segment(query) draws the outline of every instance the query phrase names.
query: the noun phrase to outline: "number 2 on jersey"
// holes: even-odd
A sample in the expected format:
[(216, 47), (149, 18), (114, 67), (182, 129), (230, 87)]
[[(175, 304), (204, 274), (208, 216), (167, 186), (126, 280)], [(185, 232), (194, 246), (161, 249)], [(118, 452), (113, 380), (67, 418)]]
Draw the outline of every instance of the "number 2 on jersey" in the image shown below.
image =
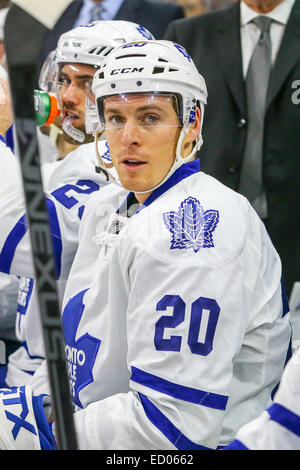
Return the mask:
[[(209, 354), (213, 347), (213, 341), (220, 310), (220, 308), (216, 300), (204, 297), (200, 297), (192, 303), (190, 320), (187, 343), (192, 353), (205, 356)], [(157, 304), (156, 311), (164, 311), (169, 307), (173, 307), (173, 312), (172, 316), (161, 316), (155, 325), (155, 333), (154, 342), (156, 350), (169, 351), (181, 351), (182, 336), (176, 335), (172, 335), (167, 339), (163, 337), (165, 328), (175, 328), (185, 321), (186, 305), (180, 296), (176, 295), (165, 295)], [(199, 341), (199, 331), (204, 341)], [(204, 315), (204, 311), (209, 313)]]
[(98, 190), (99, 190), (99, 185), (93, 181), (87, 180), (79, 180), (75, 185), (71, 184), (67, 184), (55, 190), (51, 193), (62, 205), (69, 209), (76, 205), (79, 201), (69, 193), (73, 191), (78, 194), (88, 195)]

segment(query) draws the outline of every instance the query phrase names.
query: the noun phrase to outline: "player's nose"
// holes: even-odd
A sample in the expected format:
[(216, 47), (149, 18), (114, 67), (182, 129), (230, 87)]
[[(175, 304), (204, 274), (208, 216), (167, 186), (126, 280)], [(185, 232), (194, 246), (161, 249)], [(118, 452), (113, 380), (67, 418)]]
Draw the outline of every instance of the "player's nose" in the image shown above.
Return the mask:
[(126, 146), (134, 144), (139, 144), (140, 142), (140, 129), (136, 122), (133, 120), (127, 120), (123, 127), (122, 126), (121, 136), (121, 140), (122, 144)]
[(82, 96), (83, 92), (75, 85), (71, 83), (68, 87), (64, 87), (61, 91), (61, 97), (62, 101), (67, 102), (71, 102), (77, 105), (81, 102), (83, 98)]

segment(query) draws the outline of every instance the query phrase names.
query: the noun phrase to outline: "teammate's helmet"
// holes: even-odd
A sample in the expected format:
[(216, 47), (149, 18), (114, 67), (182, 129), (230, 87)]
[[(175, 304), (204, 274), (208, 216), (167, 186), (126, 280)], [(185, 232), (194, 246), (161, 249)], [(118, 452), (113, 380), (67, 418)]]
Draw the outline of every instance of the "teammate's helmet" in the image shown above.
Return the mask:
[[(97, 71), (94, 77), (92, 88), (96, 100), (99, 119), (99, 131), (105, 130), (106, 125), (103, 110), (103, 101), (107, 96), (119, 95), (123, 97), (127, 94), (145, 93), (149, 95), (175, 95), (178, 104), (177, 111), (179, 122), (182, 127), (178, 142), (174, 165), (164, 181), (182, 164), (192, 159), (195, 154), (200, 148), (202, 144), (201, 132), (197, 138), (193, 149), (189, 156), (183, 158), (181, 154), (182, 141), (189, 128), (195, 121), (197, 105), (201, 110), (201, 119), (203, 123), (204, 106), (207, 100), (207, 91), (204, 79), (200, 74), (191, 58), (183, 47), (171, 41), (157, 40), (155, 41), (132, 42), (114, 49), (103, 66)], [(106, 169), (104, 162), (99, 161), (100, 167)]]
[(56, 91), (56, 85), (60, 64), (69, 63), (74, 63), (92, 65), (97, 69), (104, 61), (113, 48), (126, 42), (143, 40), (144, 39), (150, 40), (154, 38), (150, 32), (142, 26), (131, 22), (114, 20), (112, 21), (98, 21), (92, 22), (86, 25), (79, 26), (61, 35), (59, 39), (57, 47), (54, 51), (50, 52), (42, 68), (39, 81), (40, 88), (45, 91), (55, 93)]
[[(99, 68), (113, 48), (129, 41), (135, 41), (145, 39), (149, 40), (154, 39), (151, 33), (144, 27), (135, 23), (124, 21), (112, 20), (114, 21), (97, 21), (77, 27), (61, 35), (56, 50), (50, 52), (44, 64), (40, 74), (39, 85), (42, 90), (56, 95), (59, 101), (59, 91), (61, 86), (59, 79), (61, 68), (66, 63), (74, 63), (90, 65), (95, 67), (95, 70)], [(70, 120), (66, 119), (63, 122), (63, 130), (75, 140), (81, 143), (85, 141), (85, 136), (83, 132), (74, 128)], [(93, 107), (89, 107), (86, 111), (86, 133), (93, 133), (97, 116)]]

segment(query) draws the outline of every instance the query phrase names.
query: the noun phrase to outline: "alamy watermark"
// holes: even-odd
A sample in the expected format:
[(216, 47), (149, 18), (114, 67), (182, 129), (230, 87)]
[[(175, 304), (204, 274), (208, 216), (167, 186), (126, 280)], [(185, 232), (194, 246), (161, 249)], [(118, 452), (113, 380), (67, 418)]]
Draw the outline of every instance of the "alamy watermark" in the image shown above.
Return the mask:
[(291, 88), (295, 90), (292, 94), (291, 99), (293, 104), (297, 105), (300, 104), (300, 80), (294, 80), (292, 83)]

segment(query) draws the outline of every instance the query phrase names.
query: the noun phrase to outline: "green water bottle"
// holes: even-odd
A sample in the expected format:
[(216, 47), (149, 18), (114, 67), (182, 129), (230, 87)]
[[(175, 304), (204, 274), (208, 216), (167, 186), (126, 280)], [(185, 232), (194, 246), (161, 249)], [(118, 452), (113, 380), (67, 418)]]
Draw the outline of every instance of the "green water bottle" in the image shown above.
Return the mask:
[(61, 111), (58, 107), (58, 102), (56, 96), (50, 95), (46, 92), (38, 90), (34, 90), (34, 107), (37, 125), (38, 127), (51, 125), (59, 115)]

